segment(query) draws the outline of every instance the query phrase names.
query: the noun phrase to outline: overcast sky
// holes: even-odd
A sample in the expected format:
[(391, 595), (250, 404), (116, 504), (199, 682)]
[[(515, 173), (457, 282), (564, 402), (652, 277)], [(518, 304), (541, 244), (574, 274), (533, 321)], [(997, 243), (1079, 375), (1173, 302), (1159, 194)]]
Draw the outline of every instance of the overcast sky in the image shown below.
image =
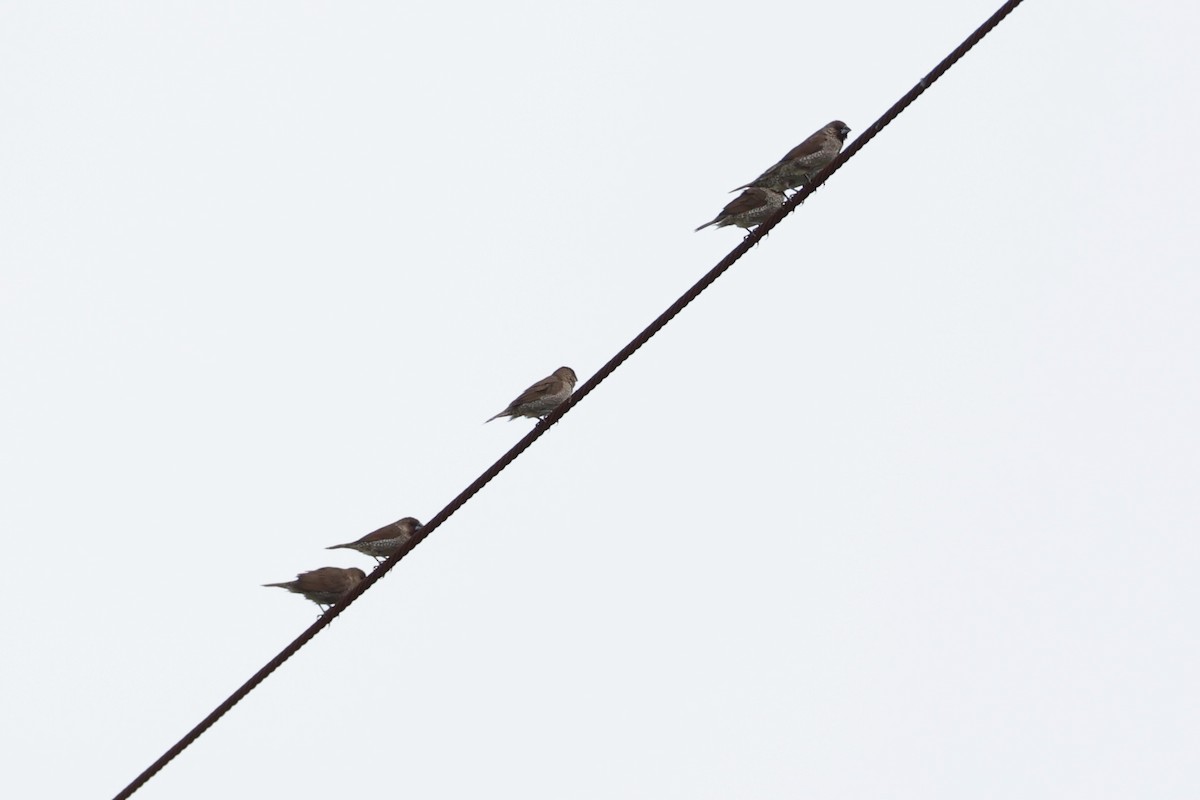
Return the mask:
[[(143, 798), (293, 797), (765, 799), (1194, 798), (1200, 795), (1200, 473), (1199, 12), (1183, 3), (1030, 2), (1022, 7), (700, 299), (365, 596), (138, 793)], [(732, 3), (53, 2), (0, 3), (0, 527), (6, 539), (7, 612), (0, 620), (0, 738), (6, 787), (21, 797), (111, 797), (315, 619), (317, 606), (264, 584), (324, 565), (371, 567), (368, 557), (325, 549), (408, 514), (428, 520), (533, 425), (484, 421), (529, 384), (565, 364), (584, 380), (740, 240), (737, 228), (696, 232), (743, 184), (833, 117), (860, 133), (998, 7), (999, 0), (844, 3)]]

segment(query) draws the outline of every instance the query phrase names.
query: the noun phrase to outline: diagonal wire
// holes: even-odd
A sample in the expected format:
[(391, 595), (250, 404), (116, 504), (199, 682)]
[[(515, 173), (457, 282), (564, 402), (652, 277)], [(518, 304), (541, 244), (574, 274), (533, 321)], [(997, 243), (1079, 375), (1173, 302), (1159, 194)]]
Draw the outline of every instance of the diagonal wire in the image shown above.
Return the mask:
[(552, 412), (430, 520), (394, 555), (385, 561), (353, 589), (342, 602), (336, 604), (241, 686), (181, 739), (115, 796), (115, 800), (125, 800), (190, 745), (365, 592), (392, 569), (410, 552), (561, 419), (773, 229), (779, 222), (819, 188), (827, 179), (877, 135), (1016, 8), (1024, 0), (1009, 0), (847, 147), (838, 158), (786, 202), (778, 212), (758, 226), (735, 248), (604, 365), (565, 402)]

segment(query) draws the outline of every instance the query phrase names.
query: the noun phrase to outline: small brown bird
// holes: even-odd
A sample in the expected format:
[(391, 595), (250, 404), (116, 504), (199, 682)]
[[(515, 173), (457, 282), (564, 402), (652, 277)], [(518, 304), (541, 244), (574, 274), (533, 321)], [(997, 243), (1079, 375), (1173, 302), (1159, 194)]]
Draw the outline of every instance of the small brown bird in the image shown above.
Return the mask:
[(782, 191), (800, 187), (832, 162), (839, 154), (850, 129), (845, 123), (835, 119), (791, 150), (778, 162), (754, 180), (734, 190), (756, 187)]
[(750, 187), (727, 205), (713, 220), (695, 228), (696, 232), (713, 225), (720, 227), (733, 225), (743, 228), (748, 228), (758, 225), (781, 207), (786, 200), (786, 196), (778, 191), (756, 187)]
[(351, 549), (372, 557), (378, 562), (393, 555), (412, 538), (413, 534), (420, 529), (421, 523), (413, 517), (405, 517), (364, 536), (353, 542), (331, 546), (325, 549)]
[(543, 418), (571, 396), (577, 380), (576, 374), (570, 367), (560, 367), (550, 376), (532, 385), (508, 405), (506, 409), (489, 419), (485, 423), (500, 417), (510, 417), (510, 421), (518, 417), (530, 417)]
[(298, 574), (295, 581), (267, 584), (262, 586), (284, 588), (291, 592), (301, 594), (324, 609), (341, 600), (367, 576), (361, 569), (355, 568), (344, 569), (333, 567), (324, 567), (315, 570)]

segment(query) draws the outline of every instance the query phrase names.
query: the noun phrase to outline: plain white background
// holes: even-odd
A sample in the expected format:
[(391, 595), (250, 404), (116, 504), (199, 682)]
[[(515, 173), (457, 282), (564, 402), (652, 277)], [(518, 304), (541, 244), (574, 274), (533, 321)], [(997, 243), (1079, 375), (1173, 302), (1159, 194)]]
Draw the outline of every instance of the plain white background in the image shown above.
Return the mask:
[[(146, 798), (393, 796), (432, 798), (1195, 798), (1200, 791), (1200, 543), (1200, 330), (1197, 11), (1182, 4), (1027, 3), (678, 319), (362, 599), (140, 792)], [(527, 430), (531, 422), (481, 424), (527, 385), (565, 363), (586, 378), (739, 241), (737, 229), (692, 231), (730, 200), (728, 193), (835, 116), (860, 133), (998, 7), (998, 0), (847, 4), (611, 3), (37, 2), (0, 4), (0, 510), (8, 606), (0, 624), (0, 737), (6, 786), (22, 797), (111, 797), (315, 619), (316, 605), (262, 584), (322, 565), (370, 567), (369, 558), (323, 549), (408, 514), (427, 520)]]

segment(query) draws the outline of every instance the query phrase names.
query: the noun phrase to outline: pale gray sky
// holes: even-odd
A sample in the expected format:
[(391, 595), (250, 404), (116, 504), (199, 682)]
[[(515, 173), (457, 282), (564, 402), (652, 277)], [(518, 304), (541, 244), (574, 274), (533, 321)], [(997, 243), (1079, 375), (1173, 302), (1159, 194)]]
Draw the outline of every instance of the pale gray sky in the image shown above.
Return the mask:
[[(1200, 794), (1200, 418), (1200, 244), (1196, 230), (1200, 76), (1194, 40), (1200, 13), (1186, 4), (1053, 3), (1031, 0), (741, 263), (349, 611), (140, 792), (149, 798), (384, 796), (692, 800), (826, 798), (1193, 798)], [(316, 606), (263, 584), (323, 565), (370, 567), (369, 558), (325, 549), (406, 514), (427, 520), (532, 425), (483, 422), (527, 385), (564, 363), (586, 378), (739, 240), (736, 229), (695, 232), (746, 181), (834, 116), (859, 133), (997, 7), (999, 0), (848, 4), (609, 3), (41, 2), (0, 4), (0, 454), (10, 605), (0, 624), (0, 737), (6, 786), (22, 797), (111, 797), (316, 618)]]

